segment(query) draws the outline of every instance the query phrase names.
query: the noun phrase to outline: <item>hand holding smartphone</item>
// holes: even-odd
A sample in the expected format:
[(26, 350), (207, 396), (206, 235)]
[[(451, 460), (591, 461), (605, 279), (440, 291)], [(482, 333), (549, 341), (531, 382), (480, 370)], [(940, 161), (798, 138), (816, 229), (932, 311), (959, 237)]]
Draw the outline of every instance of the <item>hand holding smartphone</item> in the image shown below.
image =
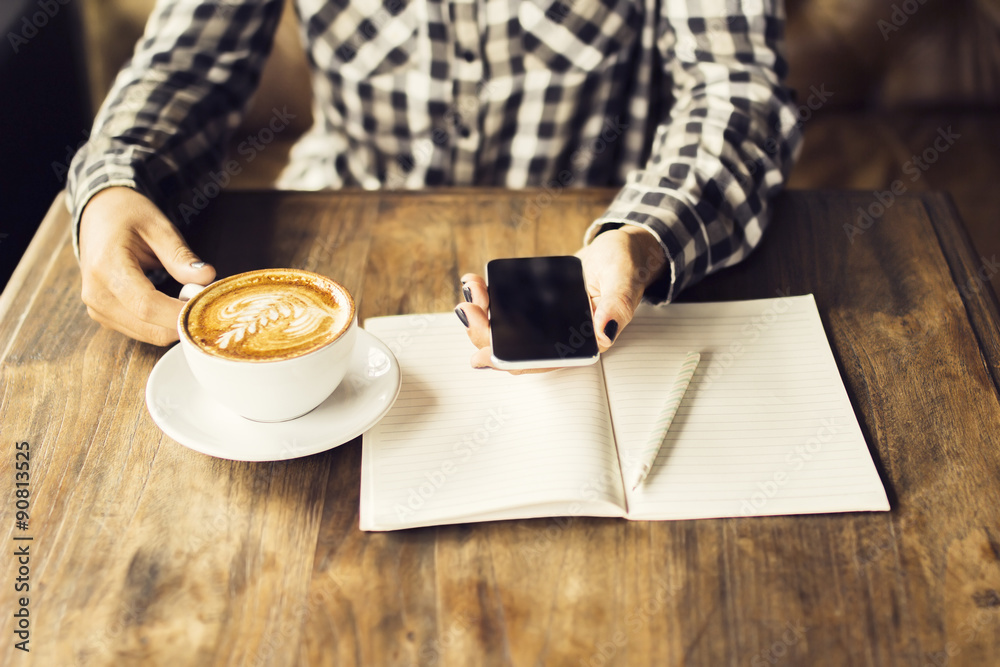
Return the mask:
[(487, 262), (486, 276), (489, 299), (489, 315), (493, 365), (504, 370), (517, 370), (589, 365), (599, 360), (599, 350), (594, 329), (592, 308), (586, 285), (581, 261), (574, 256), (499, 259)]

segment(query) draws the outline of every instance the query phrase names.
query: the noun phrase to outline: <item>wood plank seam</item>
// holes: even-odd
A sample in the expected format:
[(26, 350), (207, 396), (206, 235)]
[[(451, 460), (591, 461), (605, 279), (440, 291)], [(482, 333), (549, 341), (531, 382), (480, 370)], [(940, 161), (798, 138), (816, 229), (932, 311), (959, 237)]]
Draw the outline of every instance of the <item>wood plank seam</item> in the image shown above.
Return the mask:
[[(982, 330), (991, 326), (994, 332), (1000, 331), (1000, 314), (995, 293), (989, 280), (981, 280), (976, 271), (963, 260), (975, 261), (978, 256), (950, 196), (942, 193), (926, 193), (921, 197), (943, 254), (951, 272), (954, 284), (965, 309), (971, 327), (974, 333), (982, 360), (994, 385), (994, 392), (1000, 400), (1000, 351), (988, 345), (988, 338)], [(974, 291), (961, 288), (976, 283), (979, 287)]]

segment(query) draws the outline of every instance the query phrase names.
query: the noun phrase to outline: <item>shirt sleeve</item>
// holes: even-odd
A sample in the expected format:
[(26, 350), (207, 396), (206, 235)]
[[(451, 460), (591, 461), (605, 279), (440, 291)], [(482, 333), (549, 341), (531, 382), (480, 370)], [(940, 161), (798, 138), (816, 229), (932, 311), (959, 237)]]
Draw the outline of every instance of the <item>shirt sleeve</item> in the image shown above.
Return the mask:
[(791, 93), (782, 83), (788, 67), (781, 54), (784, 18), (781, 0), (743, 0), (743, 13), (728, 16), (726, 0), (664, 0), (656, 44), (674, 100), (669, 117), (656, 128), (650, 157), (645, 166), (632, 172), (608, 209), (586, 232), (585, 244), (602, 232), (626, 224), (643, 226), (657, 238), (668, 260), (669, 270), (645, 291), (645, 299), (658, 303), (670, 302), (684, 289), (710, 273), (743, 260), (759, 242), (768, 220), (767, 202), (782, 188), (800, 147), (801, 133)]
[(88, 141), (74, 156), (68, 175), (67, 204), (71, 214), (74, 251), (79, 256), (78, 237), (80, 218), (84, 207), (95, 194), (108, 187), (123, 186), (134, 188), (156, 202), (173, 221), (183, 227), (183, 219), (166, 204), (192, 189), (202, 177), (222, 161), (228, 140), (239, 122), (246, 103), (256, 87), (281, 14), (283, 0), (159, 0), (130, 61), (122, 68), (98, 113)]

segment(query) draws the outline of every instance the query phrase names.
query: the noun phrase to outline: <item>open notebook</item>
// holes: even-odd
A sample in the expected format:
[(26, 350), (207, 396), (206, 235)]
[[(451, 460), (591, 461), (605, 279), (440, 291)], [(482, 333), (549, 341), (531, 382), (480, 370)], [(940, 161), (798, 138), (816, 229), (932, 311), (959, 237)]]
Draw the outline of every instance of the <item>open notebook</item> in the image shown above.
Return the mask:
[[(552, 516), (603, 516), (650, 520), (888, 510), (887, 499), (832, 356), (812, 295), (750, 301), (641, 307), (614, 347), (593, 366), (520, 376), (468, 367), (473, 347), (452, 313), (372, 318), (364, 326), (391, 347), (402, 367), (403, 382), (400, 396), (386, 417), (363, 437), (360, 525), (363, 530), (387, 530), (452, 523)], [(703, 357), (648, 477), (636, 492), (624, 487), (639, 462), (639, 455), (687, 351), (699, 351)]]

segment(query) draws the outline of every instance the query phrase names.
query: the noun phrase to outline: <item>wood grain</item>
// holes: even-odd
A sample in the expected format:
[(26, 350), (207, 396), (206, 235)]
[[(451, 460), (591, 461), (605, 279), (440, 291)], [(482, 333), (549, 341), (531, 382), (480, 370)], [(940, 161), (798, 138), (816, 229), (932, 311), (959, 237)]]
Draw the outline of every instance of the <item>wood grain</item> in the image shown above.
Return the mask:
[[(831, 345), (894, 508), (888, 513), (644, 523), (577, 517), (473, 524), (384, 533), (358, 531), (360, 440), (298, 461), (251, 464), (212, 459), (179, 446), (156, 429), (143, 404), (145, 381), (162, 350), (127, 340), (90, 322), (79, 299), (79, 277), (61, 207), (52, 209), (0, 307), (0, 426), (10, 462), (15, 440), (32, 443), (31, 655), (12, 648), (14, 559), (5, 557), (1, 663), (13, 665), (627, 665), (983, 665), (1000, 663), (1000, 409), (996, 386), (1000, 320), (989, 287), (963, 295), (957, 288), (980, 268), (945, 198), (904, 194), (853, 242), (844, 229), (872, 199), (863, 193), (788, 192), (779, 199), (766, 239), (746, 262), (710, 277), (684, 295), (684, 300), (716, 300), (814, 293)], [(613, 195), (611, 190), (546, 192), (458, 189), (415, 193), (231, 193), (207, 210), (192, 243), (225, 274), (253, 268), (291, 266), (327, 273), (356, 292), (362, 316), (449, 310), (460, 300), (458, 275), (481, 269), (489, 257), (572, 252)], [(7, 545), (15, 534), (10, 501), (4, 511)]]

